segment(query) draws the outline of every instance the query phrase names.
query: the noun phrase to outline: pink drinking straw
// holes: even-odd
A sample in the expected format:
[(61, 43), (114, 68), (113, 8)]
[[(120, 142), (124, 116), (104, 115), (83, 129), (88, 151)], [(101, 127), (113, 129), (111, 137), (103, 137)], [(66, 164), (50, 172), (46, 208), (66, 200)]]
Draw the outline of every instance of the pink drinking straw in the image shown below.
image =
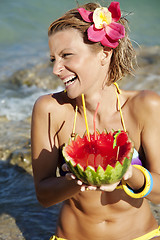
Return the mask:
[(97, 140), (97, 136), (96, 127), (96, 117), (100, 103), (98, 101), (97, 107), (95, 112), (93, 121), (94, 127), (94, 134), (95, 140)]

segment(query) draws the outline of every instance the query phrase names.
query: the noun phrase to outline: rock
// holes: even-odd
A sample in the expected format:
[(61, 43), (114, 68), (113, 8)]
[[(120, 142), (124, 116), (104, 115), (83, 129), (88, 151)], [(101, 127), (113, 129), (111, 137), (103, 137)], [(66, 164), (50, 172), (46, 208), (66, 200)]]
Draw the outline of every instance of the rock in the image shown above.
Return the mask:
[(137, 61), (138, 65), (136, 68), (133, 76), (126, 76), (121, 82), (120, 80), (120, 85), (123, 89), (138, 90), (147, 89), (155, 91), (159, 93), (160, 93), (160, 67), (159, 69), (160, 61), (160, 47), (158, 46), (153, 46), (155, 47), (146, 48), (148, 47), (143, 47), (140, 49), (136, 50), (137, 56)]
[(41, 63), (31, 68), (26, 69), (22, 69), (17, 71), (7, 79), (5, 80), (7, 81), (14, 85), (18, 86), (25, 85), (30, 86), (35, 85), (40, 88), (45, 89), (55, 89), (59, 86), (62, 86), (62, 81), (56, 77), (52, 74), (52, 67), (50, 63), (48, 62), (44, 63)]
[(6, 214), (2, 214), (1, 216), (0, 214), (0, 239), (3, 240), (25, 240), (25, 239), (22, 234), (22, 233), (19, 229), (16, 224), (15, 219), (10, 216)]
[(0, 145), (0, 159), (4, 161), (7, 161), (13, 165), (17, 165), (23, 168), (32, 175), (31, 160), (31, 155), (30, 134), (30, 121), (26, 120), (27, 121), (10, 121), (5, 118), (2, 120), (1, 118), (0, 125), (1, 138)]

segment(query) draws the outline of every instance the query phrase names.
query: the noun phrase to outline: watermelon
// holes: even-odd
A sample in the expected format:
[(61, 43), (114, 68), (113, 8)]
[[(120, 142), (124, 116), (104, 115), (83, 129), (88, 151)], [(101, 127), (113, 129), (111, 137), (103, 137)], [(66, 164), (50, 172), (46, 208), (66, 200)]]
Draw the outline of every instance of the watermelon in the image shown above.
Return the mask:
[(128, 168), (131, 163), (134, 148), (132, 142), (129, 138), (127, 133), (121, 130), (108, 132), (105, 130), (100, 134), (96, 129), (96, 133), (90, 135), (89, 141), (86, 132), (83, 137), (76, 135), (74, 139), (70, 139), (69, 143), (65, 145), (62, 151), (65, 160), (68, 165), (71, 172), (79, 179), (84, 183), (89, 185), (98, 186), (105, 184), (111, 184), (121, 180)]

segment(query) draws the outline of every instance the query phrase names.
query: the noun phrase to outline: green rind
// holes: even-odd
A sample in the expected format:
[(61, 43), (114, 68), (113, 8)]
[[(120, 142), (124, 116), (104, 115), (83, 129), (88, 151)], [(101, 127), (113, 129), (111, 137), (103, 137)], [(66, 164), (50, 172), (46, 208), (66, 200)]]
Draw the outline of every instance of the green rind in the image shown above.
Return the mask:
[(71, 172), (79, 179), (83, 181), (85, 183), (89, 185), (101, 186), (103, 184), (109, 184), (114, 183), (121, 180), (123, 176), (126, 172), (131, 162), (131, 159), (125, 158), (123, 162), (123, 166), (118, 160), (115, 166), (115, 168), (109, 165), (107, 167), (105, 171), (104, 170), (101, 166), (98, 166), (97, 171), (96, 171), (90, 166), (87, 167), (84, 171), (80, 164), (77, 164), (74, 168), (72, 161), (66, 161), (69, 167)]
[[(86, 181), (86, 176), (85, 176), (83, 167), (79, 164), (78, 164), (75, 166), (76, 174), (75, 173), (76, 177), (84, 182), (85, 179)], [(79, 177), (78, 178), (78, 176), (79, 176)]]
[(115, 168), (109, 165), (107, 167), (105, 171), (104, 170), (101, 166), (98, 166), (97, 171), (96, 171), (90, 166), (88, 166), (83, 172), (83, 169), (78, 163), (74, 168), (70, 160), (68, 163), (70, 169), (77, 178), (81, 180), (85, 183), (89, 185), (101, 186), (103, 184), (109, 184), (114, 183), (121, 180), (123, 176), (127, 170), (131, 162), (132, 161), (127, 158), (125, 158), (123, 164), (123, 166), (121, 163), (117, 161)]
[(86, 183), (90, 185), (101, 185), (101, 183), (98, 175), (97, 172), (95, 172), (94, 168), (90, 167), (92, 166), (89, 166), (85, 169), (84, 173), (86, 178), (84, 179), (86, 179)]

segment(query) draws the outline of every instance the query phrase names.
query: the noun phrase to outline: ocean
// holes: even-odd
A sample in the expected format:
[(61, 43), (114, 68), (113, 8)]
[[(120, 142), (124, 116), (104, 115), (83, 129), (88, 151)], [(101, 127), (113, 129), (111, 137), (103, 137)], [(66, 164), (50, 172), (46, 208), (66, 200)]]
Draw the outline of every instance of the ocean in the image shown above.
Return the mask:
[[(76, 0), (61, 0), (57, 1), (53, 0), (1, 0), (0, 3), (0, 226), (2, 226), (0, 233), (0, 239), (4, 240), (17, 239), (36, 240), (49, 239), (49, 235), (54, 232), (59, 206), (54, 206), (46, 210), (39, 206), (35, 197), (33, 181), (32, 176), (18, 167), (18, 168), (9, 163), (10, 157), (23, 145), (24, 139), (29, 139), (30, 125), (25, 123), (31, 116), (33, 105), (36, 100), (40, 95), (61, 90), (64, 86), (55, 84), (54, 87), (47, 85), (48, 78), (52, 80), (52, 72), (48, 73), (48, 67), (49, 55), (47, 30), (51, 22), (62, 15), (66, 11), (77, 6)], [(150, 84), (156, 75), (156, 84), (159, 84), (160, 74), (157, 60), (157, 52), (160, 48), (160, 15), (159, 11), (160, 7), (160, 0), (120, 0), (121, 9), (124, 16), (126, 16), (130, 24), (130, 37), (132, 42), (135, 47), (142, 46), (146, 49), (144, 53), (148, 62), (152, 60), (153, 63), (150, 75), (144, 76), (141, 81), (137, 80), (138, 86), (142, 89), (146, 87), (146, 83)], [(30, 84), (33, 78), (35, 83), (37, 78), (38, 84)], [(80, 5), (88, 1), (78, 0)], [(103, 7), (106, 1), (102, 0), (100, 2)], [(148, 57), (148, 51), (152, 54), (153, 58)], [(4, 157), (4, 151), (11, 154)], [(19, 136), (18, 141), (15, 135)], [(55, 81), (53, 76), (53, 82)]]
[[(50, 0), (45, 1), (43, 0), (27, 0), (29, 1), (21, 0), (9, 0), (3, 1), (0, 2), (0, 66), (0, 106), (1, 110), (0, 114), (9, 117), (7, 118), (12, 118), (22, 119), (22, 114), (25, 118), (24, 113), (21, 113), (21, 108), (23, 111), (23, 101), (19, 101), (18, 106), (14, 96), (14, 90), (4, 81), (18, 70), (30, 68), (49, 59), (49, 55), (47, 33), (47, 29), (51, 22), (63, 14), (63, 13), (71, 8), (76, 7), (76, 0), (62, 0), (58, 1)], [(124, 16), (128, 14), (127, 19), (129, 20), (131, 32), (130, 37), (134, 45), (138, 44), (148, 46), (160, 45), (160, 13), (159, 15), (160, 4), (160, 0), (133, 0), (135, 1), (127, 0), (120, 0), (120, 5)], [(33, 100), (37, 98), (37, 94), (44, 93), (38, 89), (36, 90), (31, 88), (23, 87), (16, 90), (16, 95), (19, 94), (19, 99), (24, 94), (25, 104), (29, 107), (25, 114), (30, 115), (31, 111), (31, 107), (30, 102), (33, 103)], [(79, 0), (79, 4), (87, 3), (85, 1)], [(100, 1), (102, 6), (105, 1)], [(27, 92), (27, 96), (25, 98), (25, 92)], [(11, 112), (13, 108), (15, 112)]]

